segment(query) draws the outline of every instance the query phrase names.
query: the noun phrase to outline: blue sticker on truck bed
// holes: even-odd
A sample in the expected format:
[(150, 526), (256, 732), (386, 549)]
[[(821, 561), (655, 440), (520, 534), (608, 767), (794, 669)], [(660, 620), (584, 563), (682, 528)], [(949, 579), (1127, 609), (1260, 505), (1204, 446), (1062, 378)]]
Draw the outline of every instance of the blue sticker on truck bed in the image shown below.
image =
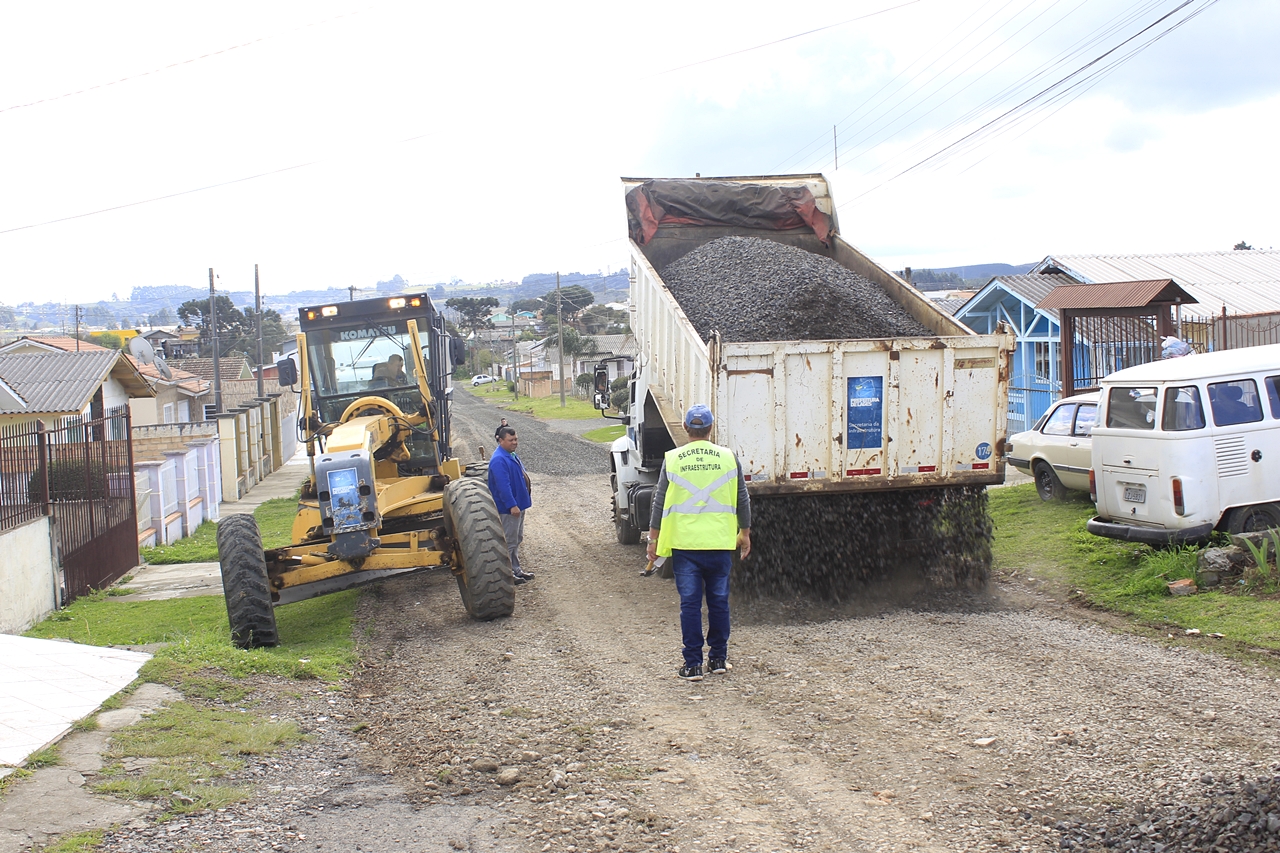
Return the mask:
[(982, 442), (975, 449), (975, 454), (979, 460), (986, 460), (992, 455), (992, 447), (990, 443)]
[(882, 433), (883, 413), (883, 376), (870, 376), (868, 377), (848, 377), (848, 406), (846, 447), (850, 450), (880, 449), (883, 443)]

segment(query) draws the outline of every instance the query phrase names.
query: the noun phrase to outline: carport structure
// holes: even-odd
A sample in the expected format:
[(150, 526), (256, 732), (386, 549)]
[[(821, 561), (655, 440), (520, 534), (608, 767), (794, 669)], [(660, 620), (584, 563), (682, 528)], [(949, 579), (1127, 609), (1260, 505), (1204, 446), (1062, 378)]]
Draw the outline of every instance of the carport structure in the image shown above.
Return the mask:
[(1181, 305), (1196, 304), (1197, 300), (1170, 278), (1153, 280), (1061, 285), (1056, 287), (1036, 305), (1036, 309), (1058, 309), (1060, 317), (1061, 341), (1061, 382), (1064, 396), (1098, 388), (1101, 378), (1120, 369), (1159, 359), (1161, 338), (1179, 335)]

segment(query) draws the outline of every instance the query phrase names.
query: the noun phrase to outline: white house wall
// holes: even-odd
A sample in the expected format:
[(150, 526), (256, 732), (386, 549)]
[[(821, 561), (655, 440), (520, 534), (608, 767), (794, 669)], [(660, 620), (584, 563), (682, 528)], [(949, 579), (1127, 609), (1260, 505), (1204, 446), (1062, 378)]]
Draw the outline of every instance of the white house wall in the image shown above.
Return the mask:
[(0, 633), (11, 634), (21, 633), (55, 609), (57, 574), (53, 561), (50, 536), (50, 518), (43, 517), (37, 520), (0, 534), (0, 552), (5, 556), (0, 565)]

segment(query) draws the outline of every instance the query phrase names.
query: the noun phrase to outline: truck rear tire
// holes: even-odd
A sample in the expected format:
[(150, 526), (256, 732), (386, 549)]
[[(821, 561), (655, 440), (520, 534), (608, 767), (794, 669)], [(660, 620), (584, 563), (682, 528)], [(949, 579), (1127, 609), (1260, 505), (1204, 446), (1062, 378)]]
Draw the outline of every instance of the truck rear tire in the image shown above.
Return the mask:
[(456, 575), (461, 596), (467, 613), (480, 622), (511, 615), (514, 609), (515, 591), (511, 564), (501, 521), (486, 483), (478, 478), (463, 477), (448, 484), (445, 490), (444, 507), (449, 529), (457, 545), (456, 557), (462, 571)]
[(1233, 534), (1260, 532), (1280, 527), (1280, 505), (1270, 503), (1234, 508), (1228, 516), (1227, 527), (1228, 533)]
[(224, 593), (233, 644), (242, 649), (276, 646), (279, 642), (264, 553), (256, 519), (250, 514), (233, 514), (222, 519), (217, 525), (216, 536)]

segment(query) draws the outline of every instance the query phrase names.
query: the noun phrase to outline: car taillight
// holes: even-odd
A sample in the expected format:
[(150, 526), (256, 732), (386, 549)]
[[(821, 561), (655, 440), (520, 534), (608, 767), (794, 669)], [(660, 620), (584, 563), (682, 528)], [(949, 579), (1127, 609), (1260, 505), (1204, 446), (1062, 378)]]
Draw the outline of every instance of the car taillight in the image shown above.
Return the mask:
[(1089, 488), (1091, 500), (1096, 504), (1097, 502), (1097, 492), (1096, 477), (1094, 469), (1089, 469)]
[(1185, 515), (1185, 506), (1183, 490), (1183, 485), (1180, 477), (1174, 477), (1172, 480), (1172, 490), (1175, 513), (1180, 516)]

